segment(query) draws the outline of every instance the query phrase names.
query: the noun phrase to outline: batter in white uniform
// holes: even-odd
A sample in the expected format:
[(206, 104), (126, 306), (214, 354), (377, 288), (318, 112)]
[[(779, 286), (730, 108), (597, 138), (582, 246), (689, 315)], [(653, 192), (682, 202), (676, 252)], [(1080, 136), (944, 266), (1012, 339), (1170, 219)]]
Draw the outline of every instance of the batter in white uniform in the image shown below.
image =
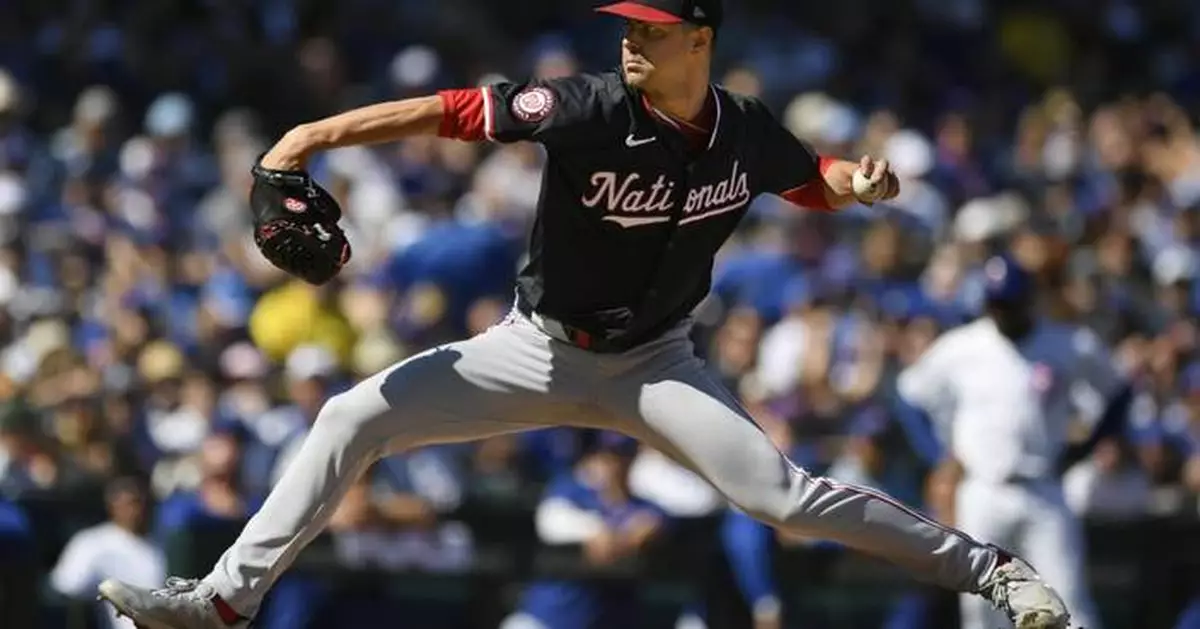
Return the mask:
[[(1086, 582), (1085, 553), (1082, 525), (1065, 503), (1060, 477), (1065, 461), (1076, 458), (1117, 427), (1128, 408), (1129, 391), (1097, 337), (1088, 330), (1041, 320), (1034, 315), (1034, 283), (1030, 274), (1008, 257), (998, 256), (985, 263), (987, 315), (942, 335), (899, 377), (898, 388), (906, 409), (901, 412), (911, 433), (918, 412), (937, 434), (937, 440), (915, 439), (932, 463), (957, 465), (963, 470), (955, 501), (955, 522), (961, 530), (1019, 553), (1038, 557), (1041, 574), (1063, 596), (1078, 628), (1101, 629)], [(962, 597), (963, 629), (995, 629), (1012, 626), (1005, 617), (967, 597)], [(1076, 416), (1093, 423), (1092, 437), (1080, 447), (1067, 445), (1069, 424)]]

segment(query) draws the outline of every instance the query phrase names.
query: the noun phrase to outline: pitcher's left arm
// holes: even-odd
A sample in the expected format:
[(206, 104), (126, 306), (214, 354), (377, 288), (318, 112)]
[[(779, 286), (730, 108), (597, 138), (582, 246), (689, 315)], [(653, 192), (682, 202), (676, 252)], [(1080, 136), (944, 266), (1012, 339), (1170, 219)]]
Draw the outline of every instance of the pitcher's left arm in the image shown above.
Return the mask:
[[(763, 168), (762, 191), (777, 195), (802, 208), (820, 211), (835, 211), (859, 203), (867, 205), (896, 197), (900, 190), (900, 182), (887, 160), (864, 155), (855, 162), (819, 155), (810, 144), (798, 138), (773, 115), (762, 103), (758, 102), (747, 110), (754, 119), (755, 139), (762, 151), (761, 163)], [(861, 171), (869, 187), (869, 192), (856, 192), (853, 185), (855, 172)]]

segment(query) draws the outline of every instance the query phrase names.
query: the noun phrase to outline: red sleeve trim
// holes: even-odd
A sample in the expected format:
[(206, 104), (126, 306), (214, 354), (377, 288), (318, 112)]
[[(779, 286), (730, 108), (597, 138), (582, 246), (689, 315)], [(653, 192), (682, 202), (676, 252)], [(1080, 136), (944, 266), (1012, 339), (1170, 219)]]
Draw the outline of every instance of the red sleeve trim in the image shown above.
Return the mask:
[(831, 206), (826, 195), (826, 186), (824, 180), (816, 180), (784, 192), (780, 196), (791, 203), (804, 208), (826, 212), (836, 211), (838, 209)]
[(832, 212), (839, 209), (831, 206), (826, 194), (827, 187), (824, 177), (829, 169), (840, 160), (823, 156), (818, 156), (818, 169), (821, 176), (802, 185), (784, 192), (780, 196), (786, 200), (798, 206), (808, 209), (826, 212)]
[(492, 95), (487, 87), (467, 89), (444, 90), (437, 92), (443, 103), (443, 116), (437, 133), (441, 137), (469, 141), (494, 140), (494, 129), (492, 105)]
[(823, 177), (827, 172), (829, 168), (840, 160), (823, 156), (818, 156), (818, 165), (820, 173)]

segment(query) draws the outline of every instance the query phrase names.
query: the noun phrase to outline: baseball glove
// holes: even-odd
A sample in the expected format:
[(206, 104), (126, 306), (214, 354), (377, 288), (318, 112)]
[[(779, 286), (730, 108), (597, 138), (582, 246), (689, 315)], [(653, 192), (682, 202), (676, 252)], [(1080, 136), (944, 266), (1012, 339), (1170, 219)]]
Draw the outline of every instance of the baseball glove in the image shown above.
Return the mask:
[(337, 224), (341, 217), (341, 208), (329, 193), (313, 181), (307, 172), (269, 169), (256, 162), (252, 170), (253, 180), (250, 202), (253, 213), (255, 243), (266, 259), (281, 270), (315, 285), (322, 285), (336, 276), (351, 257), (351, 249), (345, 234)]

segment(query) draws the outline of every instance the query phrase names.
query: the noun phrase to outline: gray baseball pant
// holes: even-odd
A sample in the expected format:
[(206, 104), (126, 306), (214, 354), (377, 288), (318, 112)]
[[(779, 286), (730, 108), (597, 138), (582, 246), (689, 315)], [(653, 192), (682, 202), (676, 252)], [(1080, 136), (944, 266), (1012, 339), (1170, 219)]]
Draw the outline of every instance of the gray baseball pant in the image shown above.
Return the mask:
[(799, 535), (834, 541), (904, 567), (917, 579), (962, 592), (974, 592), (997, 560), (995, 551), (957, 531), (937, 524), (878, 492), (812, 476), (783, 456), (734, 398), (695, 355), (687, 320), (654, 341), (622, 354), (596, 354), (557, 340), (528, 318), (514, 311), (502, 322), (475, 337), (415, 355), (329, 400), (317, 417), (309, 435), (259, 511), (205, 579), (226, 602), (245, 616), (252, 618), (271, 585), (292, 563), (300, 551), (323, 530), (347, 489), (369, 465), (387, 454), (431, 444), (470, 441), (507, 433), (563, 425), (619, 431), (661, 451), (709, 480), (730, 502), (761, 521)]

